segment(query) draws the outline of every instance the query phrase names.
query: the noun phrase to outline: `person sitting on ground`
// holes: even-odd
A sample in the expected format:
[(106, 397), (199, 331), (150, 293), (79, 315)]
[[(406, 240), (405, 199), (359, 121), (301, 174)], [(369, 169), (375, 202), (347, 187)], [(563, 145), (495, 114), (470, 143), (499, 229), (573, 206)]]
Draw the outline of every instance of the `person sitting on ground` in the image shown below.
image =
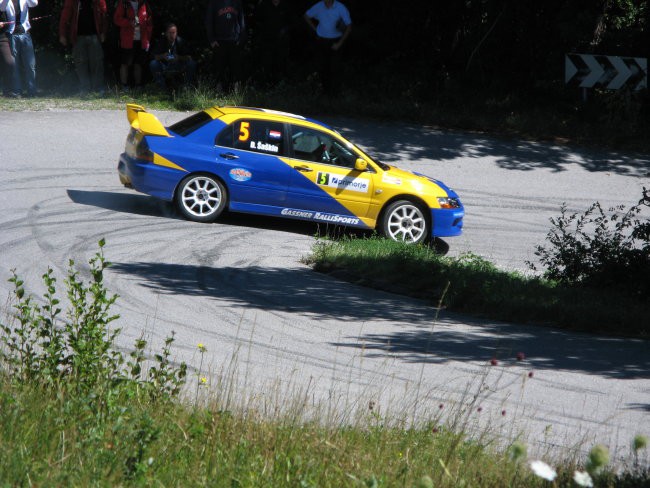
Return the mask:
[(173, 74), (183, 74), (185, 78), (185, 83), (189, 85), (193, 85), (196, 68), (196, 63), (192, 58), (183, 40), (178, 34), (177, 26), (173, 23), (166, 24), (164, 35), (154, 46), (152, 53), (153, 58), (150, 63), (150, 69), (154, 79), (160, 88), (165, 89), (167, 85), (166, 80), (166, 75)]

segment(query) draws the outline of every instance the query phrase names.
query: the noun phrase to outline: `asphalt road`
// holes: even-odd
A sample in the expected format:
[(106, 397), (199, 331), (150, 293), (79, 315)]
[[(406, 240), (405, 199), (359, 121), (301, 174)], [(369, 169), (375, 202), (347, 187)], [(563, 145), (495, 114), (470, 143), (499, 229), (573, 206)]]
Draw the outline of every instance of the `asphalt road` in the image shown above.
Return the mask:
[[(105, 254), (114, 264), (107, 274), (107, 287), (121, 296), (115, 308), (121, 315), (120, 345), (126, 347), (143, 335), (156, 349), (173, 330), (176, 334), (175, 358), (202, 369), (193, 373), (190, 382), (204, 374), (220, 401), (238, 401), (270, 413), (290, 409), (334, 421), (352, 421), (373, 411), (395, 420), (454, 418), (473, 431), (487, 430), (501, 440), (522, 433), (538, 452), (549, 449), (555, 455), (598, 442), (608, 445), (618, 457), (629, 457), (632, 437), (638, 433), (650, 434), (650, 343), (643, 341), (589, 336), (550, 329), (493, 322), (436, 310), (420, 301), (363, 288), (312, 272), (299, 259), (309, 253), (318, 230), (314, 224), (228, 214), (218, 224), (204, 225), (183, 221), (171, 205), (121, 187), (116, 174), (117, 155), (122, 151), (128, 127), (124, 112), (103, 111), (87, 112), (44, 111), (0, 114), (0, 294), (8, 297), (10, 270), (15, 268), (35, 295), (43, 292), (40, 277), (49, 264), (62, 284), (70, 258), (85, 270), (100, 238), (106, 238)], [(466, 207), (465, 234), (447, 241), (452, 256), (467, 250), (488, 258), (504, 268), (525, 270), (536, 244), (543, 243), (551, 218), (564, 201), (570, 210), (581, 211), (597, 199), (605, 206), (637, 203), (643, 185), (650, 186), (650, 160), (647, 156), (578, 150), (548, 144), (496, 139), (478, 134), (453, 133), (419, 127), (338, 119), (328, 122), (383, 160), (439, 178), (458, 191)], [(182, 114), (160, 113), (163, 124), (177, 120)], [(197, 351), (198, 342), (208, 349), (203, 356)], [(525, 361), (516, 361), (517, 352), (525, 353)], [(489, 365), (494, 356), (500, 364)]]

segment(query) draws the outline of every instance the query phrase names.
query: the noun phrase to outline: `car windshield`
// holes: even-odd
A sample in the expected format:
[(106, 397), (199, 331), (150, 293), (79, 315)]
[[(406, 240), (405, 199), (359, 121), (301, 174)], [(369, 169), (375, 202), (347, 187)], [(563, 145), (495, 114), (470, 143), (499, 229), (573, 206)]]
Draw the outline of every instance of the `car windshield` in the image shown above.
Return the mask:
[(358, 151), (364, 156), (376, 164), (383, 170), (385, 171), (390, 169), (390, 166), (384, 163), (377, 158), (371, 155), (346, 139), (342, 136), (341, 136), (349, 145), (353, 147)]
[(373, 158), (373, 161), (383, 170), (389, 170), (391, 167), (387, 164), (382, 162), (382, 161)]
[(377, 158), (367, 153), (359, 148), (355, 144), (355, 146), (364, 156), (372, 161), (376, 164), (383, 170), (385, 171), (390, 169), (391, 167), (385, 163), (384, 163)]

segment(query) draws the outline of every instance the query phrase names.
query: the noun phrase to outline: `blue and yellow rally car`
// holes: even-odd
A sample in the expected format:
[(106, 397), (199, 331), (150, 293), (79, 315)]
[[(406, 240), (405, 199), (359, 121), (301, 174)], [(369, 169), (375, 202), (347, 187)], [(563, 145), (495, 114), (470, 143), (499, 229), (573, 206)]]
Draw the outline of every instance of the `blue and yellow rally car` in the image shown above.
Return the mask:
[(231, 211), (289, 218), (367, 229), (377, 229), (391, 239), (419, 243), (434, 237), (456, 236), (462, 233), (464, 209), (457, 194), (441, 182), (422, 175), (398, 169), (374, 159), (325, 124), (300, 116), (262, 109), (238, 107), (211, 107), (165, 128), (158, 119), (139, 105), (127, 104), (127, 115), (131, 128), (127, 138), (125, 152), (120, 155), (118, 167), (120, 181), (126, 186), (148, 195), (175, 202), (180, 212), (189, 220), (212, 223), (226, 208)]

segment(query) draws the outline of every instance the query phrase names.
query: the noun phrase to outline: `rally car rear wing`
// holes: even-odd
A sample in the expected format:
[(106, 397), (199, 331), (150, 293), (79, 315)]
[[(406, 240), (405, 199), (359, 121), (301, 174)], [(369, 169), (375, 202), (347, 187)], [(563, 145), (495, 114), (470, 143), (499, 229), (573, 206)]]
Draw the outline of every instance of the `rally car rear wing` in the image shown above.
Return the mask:
[(126, 107), (128, 121), (133, 128), (140, 131), (145, 135), (150, 135), (170, 137), (170, 135), (161, 122), (152, 114), (147, 112), (145, 108), (139, 105), (129, 103)]

